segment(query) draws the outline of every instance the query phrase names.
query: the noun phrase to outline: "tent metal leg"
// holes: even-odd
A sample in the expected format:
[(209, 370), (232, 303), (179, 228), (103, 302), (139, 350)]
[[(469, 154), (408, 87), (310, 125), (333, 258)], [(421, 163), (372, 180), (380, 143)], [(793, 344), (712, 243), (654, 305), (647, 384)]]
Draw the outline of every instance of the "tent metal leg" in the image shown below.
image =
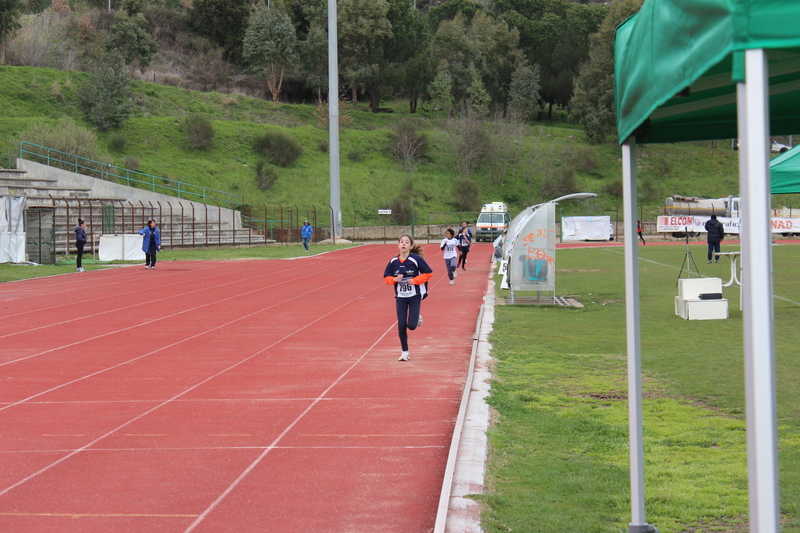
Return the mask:
[(740, 143), (740, 187), (743, 213), (741, 233), (744, 334), (750, 529), (751, 533), (775, 533), (780, 530), (775, 375), (775, 352), (773, 322), (773, 288), (770, 205), (769, 142), (769, 101), (766, 52), (760, 48), (745, 51), (745, 83), (738, 84), (737, 90)]
[(636, 224), (637, 220), (636, 147), (635, 140), (629, 138), (622, 146), (623, 180), (623, 193), (624, 201), (623, 212), (624, 224), (626, 307), (626, 326), (628, 373), (629, 433), (630, 445), (631, 521), (628, 529), (633, 533), (643, 533), (656, 530), (645, 521), (644, 481), (644, 462), (642, 398), (640, 316), (639, 295), (639, 280), (637, 231)]

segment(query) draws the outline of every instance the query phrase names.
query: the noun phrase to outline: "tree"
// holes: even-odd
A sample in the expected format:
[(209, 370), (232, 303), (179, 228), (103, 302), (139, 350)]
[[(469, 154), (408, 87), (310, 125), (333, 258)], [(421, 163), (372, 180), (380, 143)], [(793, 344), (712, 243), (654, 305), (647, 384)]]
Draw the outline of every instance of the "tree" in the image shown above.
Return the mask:
[(477, 71), (486, 90), (494, 101), (504, 101), (513, 65), (520, 53), (518, 47), (519, 35), (517, 29), (512, 29), (503, 21), (496, 21), (479, 10), (469, 22), (460, 12), (452, 21), (445, 21), (440, 24), (434, 36), (432, 45), (434, 56), (447, 61), (448, 69), (453, 81), (453, 94), (457, 105), (462, 102), (473, 83), (473, 70)]
[(482, 82), (477, 72), (472, 68), (472, 76), (473, 80), (470, 86), (467, 90), (467, 104), (469, 112), (475, 114), (480, 117), (486, 117), (489, 112), (489, 106), (491, 99)]
[(190, 19), (193, 27), (201, 34), (209, 38), (216, 45), (224, 47), (227, 59), (236, 59), (241, 54), (241, 45), (247, 23), (250, 6), (249, 0), (192, 0)]
[(383, 89), (385, 85), (386, 63), (384, 53), (384, 44), (393, 35), (391, 25), (387, 18), (389, 3), (385, 0), (340, 0), (338, 5), (339, 13), (339, 52), (341, 72), (342, 76), (350, 85), (354, 95), (359, 87), (363, 87), (370, 97), (370, 107), (373, 112), (378, 112)]
[(525, 59), (521, 59), (518, 63), (511, 79), (507, 109), (510, 114), (523, 120), (532, 120), (539, 114), (541, 110), (539, 90), (540, 86), (539, 81), (539, 69), (538, 65), (530, 66)]
[(413, 0), (389, 0), (389, 8), (387, 17), (392, 29), (392, 34), (384, 46), (384, 56), (386, 64), (386, 78), (392, 81), (393, 86), (408, 97), (410, 112), (415, 114), (418, 100), (424, 92), (426, 85), (433, 79), (434, 69), (429, 46), (431, 38), (428, 22), (424, 14), (413, 7)]
[(434, 79), (427, 89), (430, 99), (433, 105), (434, 110), (441, 111), (448, 115), (452, 112), (453, 108), (452, 83), (452, 78), (448, 72), (446, 59)]
[(25, 6), (25, 0), (0, 0), (0, 65), (5, 65), (5, 49), (7, 41), (11, 38), (15, 31), (21, 27), (18, 19), (21, 15)]
[(588, 58), (589, 36), (596, 31), (606, 14), (608, 8), (602, 4), (582, 4), (569, 2), (565, 0), (497, 0), (497, 6), (502, 14), (502, 19), (520, 32), (520, 45), (529, 61), (540, 65), (540, 94), (552, 113), (553, 105), (568, 105), (572, 95), (573, 80), (581, 64)]
[(263, 4), (258, 5), (251, 16), (243, 43), (243, 56), (246, 61), (253, 66), (265, 70), (268, 88), (272, 96), (273, 103), (279, 101), (285, 69), (297, 60), (297, 37), (291, 21), (279, 1), (273, 1), (270, 9)]
[(92, 62), (90, 66), (91, 78), (80, 93), (81, 103), (89, 121), (96, 125), (99, 131), (104, 131), (121, 126), (132, 112), (133, 105), (128, 90), (130, 81), (125, 70), (124, 60), (118, 52), (110, 52)]
[(138, 13), (130, 17), (124, 12), (118, 12), (106, 37), (105, 46), (108, 51), (114, 50), (120, 53), (127, 64), (138, 63), (141, 68), (147, 67), (158, 49), (158, 45), (146, 31), (147, 22), (143, 14)]
[(588, 62), (583, 65), (575, 82), (574, 96), (572, 100), (573, 108), (570, 120), (582, 124), (590, 141), (594, 143), (604, 142), (607, 136), (613, 133), (615, 122), (614, 99), (614, 37), (616, 28), (620, 23), (639, 10), (643, 0), (621, 0), (612, 5), (607, 16), (596, 34), (592, 35)]

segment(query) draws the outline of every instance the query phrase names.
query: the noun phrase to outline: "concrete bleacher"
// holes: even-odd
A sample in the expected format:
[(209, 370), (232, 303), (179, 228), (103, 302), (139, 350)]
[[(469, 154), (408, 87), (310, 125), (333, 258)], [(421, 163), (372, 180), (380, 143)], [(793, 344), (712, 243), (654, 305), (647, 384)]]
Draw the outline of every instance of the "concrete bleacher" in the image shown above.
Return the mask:
[(264, 236), (242, 226), (241, 213), (237, 210), (182, 199), (84, 175), (23, 159), (17, 159), (17, 169), (0, 169), (0, 195), (26, 196), (28, 209), (52, 209), (55, 232), (56, 253), (65, 253), (74, 247), (74, 228), (79, 217), (87, 222), (90, 239), (98, 240), (102, 233), (137, 233), (151, 217), (156, 220), (162, 232), (162, 240), (165, 246), (202, 246), (208, 244), (242, 244), (249, 241), (264, 242)]

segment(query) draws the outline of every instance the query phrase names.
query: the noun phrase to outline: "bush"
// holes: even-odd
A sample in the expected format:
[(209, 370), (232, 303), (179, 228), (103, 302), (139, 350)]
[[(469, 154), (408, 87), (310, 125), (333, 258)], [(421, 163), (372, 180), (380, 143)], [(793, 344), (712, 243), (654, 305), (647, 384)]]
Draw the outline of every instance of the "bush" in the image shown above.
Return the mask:
[(578, 187), (576, 171), (574, 167), (570, 165), (565, 165), (556, 170), (551, 178), (542, 182), (542, 188), (543, 198), (550, 199), (573, 193), (578, 192)]
[(576, 164), (578, 169), (586, 171), (591, 171), (596, 169), (598, 165), (598, 160), (595, 151), (589, 146), (582, 146), (577, 151), (575, 158)]
[(355, 149), (348, 152), (347, 155), (348, 159), (353, 162), (359, 162), (363, 161), (365, 154), (364, 150), (359, 149)]
[(108, 145), (110, 150), (116, 152), (121, 152), (125, 149), (127, 138), (123, 135), (118, 133), (114, 133), (109, 136), (108, 141)]
[[(100, 155), (95, 134), (90, 130), (77, 124), (70, 117), (63, 117), (55, 124), (40, 122), (34, 124), (20, 134), (19, 140), (36, 144), (51, 149), (89, 159), (100, 160)], [(42, 155), (46, 155), (43, 150)]]
[(389, 149), (390, 154), (396, 162), (402, 166), (406, 171), (410, 172), (414, 171), (419, 162), (426, 156), (428, 147), (427, 138), (422, 134), (418, 130), (417, 124), (408, 119), (402, 119), (398, 124), (395, 130)]
[(478, 186), (474, 181), (467, 177), (459, 177), (453, 184), (453, 189), (452, 193), (453, 203), (457, 211), (472, 211), (481, 205), (480, 198), (480, 192)]
[(206, 150), (210, 150), (215, 137), (215, 132), (213, 126), (209, 120), (196, 115), (191, 115), (185, 119), (184, 125), (190, 148), (194, 149), (201, 148)]
[(296, 162), (302, 154), (303, 150), (299, 142), (293, 138), (281, 132), (275, 131), (270, 131), (255, 137), (253, 144), (254, 150), (264, 155), (269, 157), (271, 161), (280, 166), (287, 167)]
[(140, 162), (138, 158), (130, 155), (126, 155), (123, 160), (123, 165), (126, 169), (134, 171), (138, 169)]
[(277, 171), (274, 167), (268, 166), (264, 160), (258, 160), (254, 167), (255, 177), (257, 185), (261, 190), (268, 190), (272, 188), (277, 181), (279, 176)]
[(328, 153), (329, 151), (329, 140), (327, 139), (321, 139), (318, 143), (318, 148), (320, 152), (324, 153)]
[(606, 185), (605, 190), (607, 193), (621, 198), (623, 195), (623, 183), (622, 178), (617, 178), (612, 181)]

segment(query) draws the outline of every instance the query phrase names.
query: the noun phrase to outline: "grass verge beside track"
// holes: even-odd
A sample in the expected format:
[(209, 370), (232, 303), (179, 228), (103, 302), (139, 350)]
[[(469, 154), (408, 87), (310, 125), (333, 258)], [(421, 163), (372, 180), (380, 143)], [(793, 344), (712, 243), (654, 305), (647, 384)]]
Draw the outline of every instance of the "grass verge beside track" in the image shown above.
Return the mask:
[[(300, 243), (290, 245), (274, 245), (250, 247), (214, 247), (190, 249), (166, 249), (158, 254), (157, 259), (158, 263), (173, 261), (226, 260), (251, 259), (284, 259), (302, 257), (308, 255)], [(62, 274), (75, 273), (75, 255), (69, 256), (59, 256), (57, 265), (26, 265), (0, 264), (0, 282), (16, 281), (26, 279)], [(95, 270), (129, 264), (138, 264), (143, 262), (120, 261), (104, 262), (95, 261), (88, 252), (83, 259), (83, 265), (86, 271)], [(350, 244), (321, 244), (311, 246), (309, 254), (317, 254), (354, 246)]]
[[(630, 519), (628, 432), (623, 250), (618, 248), (558, 250), (558, 295), (570, 295), (586, 305), (584, 309), (526, 306), (497, 306), (492, 341), (496, 366), (490, 404), (497, 414), (491, 431), (486, 494), (478, 497), (482, 501), (485, 532), (625, 532)], [(640, 256), (645, 455), (645, 489), (647, 520), (664, 532), (748, 531), (745, 402), (743, 374), (742, 313), (738, 310), (739, 288), (725, 288), (731, 318), (721, 321), (685, 321), (673, 314), (676, 283), (685, 252), (682, 247), (639, 247)], [(795, 266), (800, 259), (800, 245), (774, 246), (775, 318), (782, 531), (800, 532), (800, 474), (797, 467), (800, 450), (800, 361), (797, 354), (800, 343), (800, 287)], [(705, 245), (691, 246), (702, 275), (729, 279), (730, 268), (727, 258), (714, 265), (705, 265)]]

